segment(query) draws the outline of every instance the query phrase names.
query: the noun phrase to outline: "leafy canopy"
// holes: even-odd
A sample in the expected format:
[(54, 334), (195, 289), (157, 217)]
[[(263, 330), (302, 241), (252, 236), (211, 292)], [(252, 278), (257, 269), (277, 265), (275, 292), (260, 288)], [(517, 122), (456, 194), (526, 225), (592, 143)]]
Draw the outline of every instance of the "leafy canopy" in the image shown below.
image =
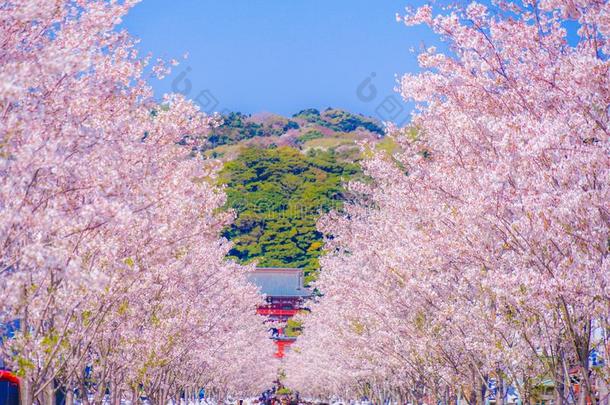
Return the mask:
[(234, 160), (226, 163), (220, 174), (221, 183), (226, 186), (227, 208), (235, 210), (236, 218), (233, 224), (224, 229), (223, 235), (235, 243), (228, 256), (246, 264), (257, 259), (259, 265), (277, 267), (286, 266), (304, 268), (307, 281), (313, 278), (323, 246), (323, 236), (316, 228), (316, 222), (322, 213), (341, 208), (345, 191), (342, 184), (359, 172), (359, 166), (354, 163), (339, 161), (333, 151), (311, 151), (305, 155), (289, 146), (269, 149), (247, 148)]

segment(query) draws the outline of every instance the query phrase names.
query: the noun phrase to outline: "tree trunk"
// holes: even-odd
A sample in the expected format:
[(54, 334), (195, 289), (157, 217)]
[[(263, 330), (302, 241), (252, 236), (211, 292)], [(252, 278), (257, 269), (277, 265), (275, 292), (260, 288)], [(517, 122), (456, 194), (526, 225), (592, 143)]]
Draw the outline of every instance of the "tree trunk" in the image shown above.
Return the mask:
[(478, 384), (475, 384), (474, 388), (476, 393), (476, 404), (479, 405), (484, 405), (485, 401), (484, 399), (485, 397), (486, 386), (485, 385), (478, 382)]
[(497, 372), (496, 391), (495, 397), (496, 401), (496, 405), (504, 405), (504, 400), (505, 392), (504, 381), (500, 370)]
[(472, 392), (470, 396), (471, 400), (471, 404), (484, 405), (484, 399), (486, 387), (481, 381), (478, 371), (473, 367), (472, 370)]
[(33, 402), (32, 394), (31, 389), (31, 383), (27, 378), (23, 378), (20, 382), (20, 401), (21, 405), (31, 405)]
[[(556, 361), (555, 373), (554, 378), (554, 393), (555, 391), (554, 405), (563, 405), (565, 397), (565, 385), (566, 377), (564, 371), (563, 362), (559, 357)], [(561, 352), (559, 356), (564, 356)]]
[(94, 403), (98, 404), (102, 403), (104, 399), (107, 386), (106, 384), (102, 383), (97, 387), (97, 391), (95, 394), (94, 399)]
[(609, 405), (608, 396), (609, 394), (608, 389), (608, 385), (605, 379), (599, 377), (597, 382), (599, 397), (599, 401), (598, 405)]
[(110, 401), (112, 405), (120, 405), (120, 396), (118, 392), (118, 386), (116, 383), (116, 379), (112, 377), (110, 384)]
[(47, 405), (55, 405), (55, 393), (54, 384), (55, 383), (51, 382), (46, 385), (46, 386), (43, 391), (44, 404)]
[(522, 392), (520, 392), (520, 395), (523, 405), (529, 405), (531, 401), (531, 391), (530, 382), (528, 378), (524, 377)]
[(469, 398), (468, 401), (469, 405), (477, 405), (476, 400), (477, 402), (476, 384), (471, 390), (469, 395), (468, 398)]
[(136, 405), (140, 402), (139, 401), (137, 390), (138, 389), (134, 388), (132, 390), (132, 399), (131, 401), (132, 405)]
[(74, 394), (72, 389), (71, 388), (67, 388), (66, 390), (65, 405), (74, 405)]

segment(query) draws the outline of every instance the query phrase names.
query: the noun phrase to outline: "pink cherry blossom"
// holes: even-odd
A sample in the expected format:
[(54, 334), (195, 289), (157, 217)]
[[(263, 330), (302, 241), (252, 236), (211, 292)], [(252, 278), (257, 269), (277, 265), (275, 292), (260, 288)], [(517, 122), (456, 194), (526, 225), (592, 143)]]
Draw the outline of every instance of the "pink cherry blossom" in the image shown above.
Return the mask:
[[(349, 185), (358, 200), (347, 206), (344, 213), (329, 214), (318, 226), (330, 237), (317, 286), (323, 295), (304, 319), (305, 331), (286, 361), (287, 384), (312, 396), (368, 397), (380, 402), (390, 400), (431, 403), (461, 399), (482, 405), (492, 380), (502, 393), (512, 384), (524, 402), (537, 402), (541, 381), (552, 380), (556, 403), (574, 401), (569, 392), (579, 380), (580, 403), (607, 399), (609, 304), (610, 139), (608, 126), (610, 119), (609, 2), (551, 0), (542, 2), (502, 2), (489, 9), (477, 2), (433, 17), (431, 6), (425, 6), (403, 18), (407, 25), (426, 23), (450, 44), (447, 54), (430, 48), (419, 56), (423, 72), (403, 76), (399, 84), (403, 98), (421, 103), (411, 125), (392, 134), (401, 149), (393, 157), (379, 152), (363, 164), (370, 181)], [(578, 42), (568, 41), (567, 23), (580, 26)], [(605, 361), (593, 369), (588, 357), (594, 349)]]
[[(216, 121), (180, 95), (167, 95), (162, 103), (156, 103), (142, 75), (149, 61), (138, 56), (132, 37), (115, 28), (135, 1), (114, 2), (98, 1), (58, 2), (13, 0), (4, 4), (0, 30), (0, 239), (0, 284), (3, 293), (0, 314), (3, 322), (19, 318), (22, 327), (15, 337), (4, 342), (2, 358), (22, 377), (22, 403), (41, 403), (50, 399), (54, 387), (66, 387), (70, 403), (75, 389), (92, 394), (98, 404), (109, 387), (113, 403), (145, 394), (156, 403), (164, 403), (184, 392), (195, 395), (201, 387), (218, 396), (259, 393), (276, 375), (271, 361), (274, 347), (255, 309), (260, 300), (257, 290), (245, 280), (249, 269), (224, 260), (230, 243), (219, 238), (219, 231), (231, 217), (217, 212), (224, 203), (224, 194), (213, 185), (217, 163), (191, 158), (189, 150), (178, 144), (185, 136), (202, 134)], [(250, 370), (248, 380), (241, 378), (245, 369)]]

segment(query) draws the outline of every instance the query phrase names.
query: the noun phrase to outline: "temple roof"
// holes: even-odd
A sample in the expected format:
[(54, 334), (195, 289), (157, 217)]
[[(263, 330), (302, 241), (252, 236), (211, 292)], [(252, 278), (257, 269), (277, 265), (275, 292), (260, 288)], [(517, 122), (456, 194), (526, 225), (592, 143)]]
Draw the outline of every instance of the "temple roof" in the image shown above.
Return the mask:
[(258, 286), (261, 293), (268, 296), (281, 297), (307, 297), (311, 295), (311, 291), (303, 286), (303, 273), (302, 269), (294, 268), (258, 268), (253, 272), (248, 274), (249, 281)]

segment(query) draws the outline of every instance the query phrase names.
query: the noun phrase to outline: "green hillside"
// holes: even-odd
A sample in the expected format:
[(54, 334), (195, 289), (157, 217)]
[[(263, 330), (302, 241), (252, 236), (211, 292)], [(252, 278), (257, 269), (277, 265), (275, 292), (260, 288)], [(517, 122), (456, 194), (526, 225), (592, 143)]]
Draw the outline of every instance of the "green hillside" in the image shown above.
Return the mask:
[(311, 280), (318, 265), (318, 259), (322, 251), (323, 243), (322, 235), (316, 230), (316, 222), (321, 214), (332, 209), (341, 209), (344, 197), (343, 183), (359, 172), (358, 164), (338, 160), (335, 152), (314, 150), (304, 153), (291, 147), (265, 148), (245, 148), (237, 158), (226, 163), (220, 175), (221, 183), (225, 185), (228, 199), (227, 208), (233, 209), (237, 216), (233, 224), (224, 231), (224, 235), (235, 244), (229, 256), (245, 264), (256, 259), (261, 266), (282, 267), (304, 267), (307, 280)]
[(365, 141), (375, 142), (383, 137), (384, 131), (380, 122), (372, 118), (338, 109), (329, 108), (321, 112), (315, 109), (308, 109), (300, 111), (289, 118), (275, 114), (265, 113), (249, 115), (236, 112), (227, 114), (222, 117), (223, 123), (219, 127), (211, 129), (206, 138), (202, 151), (206, 156), (214, 158), (232, 159), (238, 155), (241, 148), (254, 146), (263, 148), (281, 146), (289, 146), (306, 152), (310, 149), (335, 149), (343, 147), (339, 152), (352, 159), (356, 158), (358, 154), (358, 148), (355, 141)]
[(338, 109), (329, 108), (324, 111), (305, 109), (288, 118), (275, 114), (265, 113), (248, 115), (237, 112), (223, 116), (223, 124), (209, 132), (205, 146), (198, 151), (209, 158), (225, 161), (218, 180), (225, 188), (228, 200), (225, 208), (237, 214), (234, 223), (223, 231), (223, 235), (235, 244), (228, 257), (246, 264), (255, 261), (261, 266), (304, 268), (307, 282), (312, 280), (318, 267), (318, 261), (323, 249), (323, 236), (316, 230), (316, 224), (321, 215), (333, 209), (340, 209), (346, 196), (344, 184), (361, 173), (358, 161), (364, 157), (359, 143), (364, 142), (379, 150), (392, 150), (395, 146), (393, 139), (385, 137), (381, 123), (374, 119)]

